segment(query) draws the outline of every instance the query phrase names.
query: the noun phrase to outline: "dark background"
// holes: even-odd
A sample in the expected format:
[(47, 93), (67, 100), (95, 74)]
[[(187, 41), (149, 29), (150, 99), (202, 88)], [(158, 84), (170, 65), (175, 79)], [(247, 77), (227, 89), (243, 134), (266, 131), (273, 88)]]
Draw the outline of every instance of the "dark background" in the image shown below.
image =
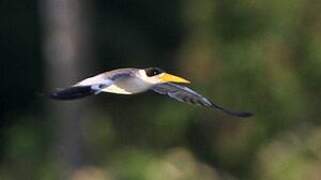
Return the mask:
[[(152, 1), (144, 0), (98, 0), (94, 1), (74, 0), (55, 0), (33, 1), (1, 0), (0, 5), (0, 56), (1, 60), (0, 117), (0, 179), (49, 179), (98, 180), (134, 179), (173, 180), (198, 179), (319, 179), (321, 170), (320, 84), (321, 74), (321, 5), (318, 1), (252, 0), (239, 1), (199, 0)], [(84, 78), (109, 70), (121, 67), (144, 67), (157, 66), (171, 73), (183, 76), (192, 81), (191, 87), (222, 105), (238, 110), (249, 110), (255, 113), (254, 117), (247, 119), (239, 119), (209, 109), (183, 104), (150, 92), (133, 96), (121, 96), (104, 94), (77, 101), (61, 102), (48, 99), (46, 94), (52, 90), (70, 85)]]

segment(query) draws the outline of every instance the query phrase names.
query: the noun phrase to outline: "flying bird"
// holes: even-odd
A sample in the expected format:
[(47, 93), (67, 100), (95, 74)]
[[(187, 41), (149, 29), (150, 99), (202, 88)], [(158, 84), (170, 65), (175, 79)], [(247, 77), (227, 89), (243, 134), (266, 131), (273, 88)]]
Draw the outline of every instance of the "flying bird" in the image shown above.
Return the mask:
[(220, 110), (230, 115), (240, 117), (247, 117), (252, 116), (252, 113), (246, 112), (238, 112), (229, 110), (216, 104), (212, 101), (189, 88), (179, 84), (187, 84), (191, 82), (179, 76), (172, 75), (156, 67), (151, 67), (143, 69), (133, 68), (125, 68), (117, 69), (99, 74), (97, 75), (83, 80), (70, 87), (52, 92), (49, 96), (54, 99), (61, 100), (69, 100), (76, 99), (92, 95), (96, 95), (102, 92), (105, 92), (118, 94), (131, 95), (144, 92), (150, 90), (163, 95), (166, 95), (179, 101), (190, 104), (194, 104), (215, 109)]

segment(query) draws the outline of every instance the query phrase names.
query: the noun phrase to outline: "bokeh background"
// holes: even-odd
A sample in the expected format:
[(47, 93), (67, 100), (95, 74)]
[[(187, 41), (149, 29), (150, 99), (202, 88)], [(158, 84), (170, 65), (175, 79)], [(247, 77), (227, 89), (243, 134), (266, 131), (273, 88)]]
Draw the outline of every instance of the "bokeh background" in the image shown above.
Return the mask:
[[(31, 1), (1, 0), (0, 5), (0, 79), (0, 180), (27, 179), (52, 180), (61, 179), (84, 180), (186, 180), (254, 179), (281, 180), (321, 179), (321, 121), (320, 117), (321, 77), (321, 3), (317, 0), (233, 0), (229, 1), (213, 0), (183, 0), (161, 1), (136, 0), (52, 0)], [(120, 96), (104, 94), (76, 101), (62, 102), (48, 99), (46, 93), (72, 84), (82, 79), (110, 69), (122, 67), (144, 67), (157, 66), (191, 80), (194, 89), (209, 97), (218, 103), (236, 110), (248, 110), (255, 113), (254, 117), (242, 120), (208, 109), (186, 105), (150, 92), (133, 96)]]

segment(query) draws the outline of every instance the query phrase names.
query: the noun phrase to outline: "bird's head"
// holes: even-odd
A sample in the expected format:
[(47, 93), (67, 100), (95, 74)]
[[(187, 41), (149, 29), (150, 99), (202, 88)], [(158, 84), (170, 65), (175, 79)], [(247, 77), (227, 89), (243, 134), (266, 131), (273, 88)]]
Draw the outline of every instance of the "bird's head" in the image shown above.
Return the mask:
[(146, 81), (152, 84), (157, 84), (170, 82), (177, 83), (190, 83), (190, 81), (178, 76), (172, 75), (157, 67), (148, 67), (150, 68), (146, 68), (139, 71), (141, 77)]

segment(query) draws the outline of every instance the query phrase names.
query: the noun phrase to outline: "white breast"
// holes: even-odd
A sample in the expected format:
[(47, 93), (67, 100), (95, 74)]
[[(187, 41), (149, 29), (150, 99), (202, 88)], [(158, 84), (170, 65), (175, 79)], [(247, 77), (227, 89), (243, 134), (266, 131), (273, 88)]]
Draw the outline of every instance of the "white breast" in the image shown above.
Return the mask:
[(132, 78), (128, 78), (115, 81), (113, 84), (102, 90), (105, 92), (120, 94), (131, 94), (140, 93), (146, 91), (153, 85), (144, 81), (139, 78), (134, 77)]

